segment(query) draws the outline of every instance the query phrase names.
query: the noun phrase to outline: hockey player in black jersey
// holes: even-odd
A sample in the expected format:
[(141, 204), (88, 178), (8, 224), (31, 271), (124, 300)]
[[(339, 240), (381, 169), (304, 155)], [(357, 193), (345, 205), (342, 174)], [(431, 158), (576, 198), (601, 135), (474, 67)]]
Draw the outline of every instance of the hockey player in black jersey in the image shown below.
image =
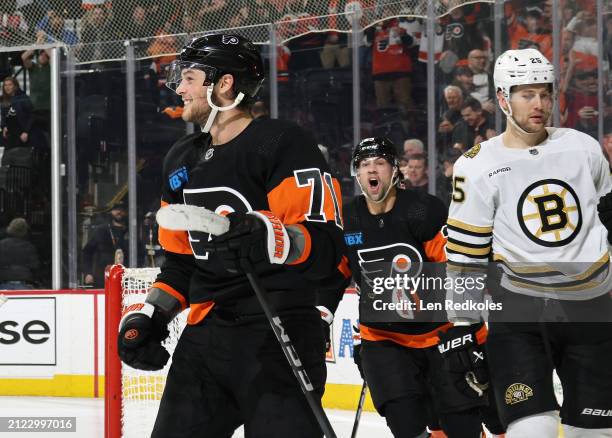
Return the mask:
[[(392, 269), (397, 265), (399, 273), (405, 266), (416, 266), (423, 262), (446, 262), (445, 248), (447, 239), (443, 231), (447, 216), (445, 205), (437, 198), (428, 194), (398, 189), (399, 168), (394, 145), (387, 138), (368, 138), (360, 142), (353, 153), (352, 170), (363, 193), (350, 201), (344, 208), (345, 235), (353, 277), (360, 290), (360, 324), (361, 346), (356, 346), (356, 360), (370, 388), (373, 402), (377, 410), (385, 419), (395, 438), (427, 437), (426, 426), (438, 421), (449, 438), (479, 438), (481, 434), (481, 408), (487, 404), (487, 374), (484, 360), (448, 368), (437, 346), (441, 337), (450, 336), (454, 329), (450, 323), (421, 321), (391, 322), (370, 321), (365, 297), (372, 294), (371, 273), (384, 263)], [(474, 342), (466, 349), (469, 354), (482, 354), (481, 345), (486, 337), (486, 328), (482, 324), (472, 333)], [(485, 422), (493, 432), (503, 433), (496, 416), (492, 414)], [(475, 377), (473, 389), (467, 385), (460, 389), (466, 373), (471, 371)], [(438, 418), (428, 419), (427, 404), (432, 396)], [(458, 351), (446, 351), (450, 361), (464, 353)]]
[(228, 438), (243, 423), (248, 437), (319, 437), (323, 436), (244, 273), (245, 259), (251, 264), (268, 293), (266, 298), (280, 317), (320, 401), (326, 377), (324, 328), (316, 305), (324, 306), (328, 321), (338, 302), (337, 294), (316, 297), (314, 290), (323, 290), (321, 283), (339, 275), (349, 276), (348, 263), (343, 251), (340, 190), (312, 136), (295, 125), (272, 119), (253, 120), (247, 109), (248, 101), (256, 95), (264, 78), (264, 69), (259, 52), (252, 43), (239, 35), (209, 34), (188, 42), (169, 70), (167, 84), (182, 98), (184, 105), (183, 120), (199, 124), (203, 130), (179, 139), (165, 156), (161, 205), (182, 203), (205, 207), (231, 219), (229, 232), (215, 237), (202, 232), (159, 229), (159, 239), (167, 257), (143, 307), (125, 315), (120, 326), (119, 352), (123, 362), (140, 369), (160, 369), (168, 360), (168, 352), (159, 344), (167, 335), (166, 324), (180, 311), (189, 307), (188, 322), (175, 350), (152, 438)]

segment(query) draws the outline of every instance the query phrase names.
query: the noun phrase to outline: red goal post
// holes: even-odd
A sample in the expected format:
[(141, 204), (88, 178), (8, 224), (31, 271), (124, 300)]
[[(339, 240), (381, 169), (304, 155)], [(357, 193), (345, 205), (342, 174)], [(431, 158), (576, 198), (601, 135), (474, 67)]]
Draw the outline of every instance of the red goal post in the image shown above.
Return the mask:
[[(149, 438), (152, 431), (170, 362), (162, 370), (153, 372), (134, 369), (120, 362), (117, 349), (117, 338), (120, 320), (124, 308), (131, 304), (144, 301), (148, 290), (159, 272), (159, 268), (126, 268), (120, 265), (115, 265), (106, 271), (105, 281), (105, 438)], [(181, 313), (168, 326), (170, 334), (164, 345), (172, 355), (186, 321), (186, 313)]]

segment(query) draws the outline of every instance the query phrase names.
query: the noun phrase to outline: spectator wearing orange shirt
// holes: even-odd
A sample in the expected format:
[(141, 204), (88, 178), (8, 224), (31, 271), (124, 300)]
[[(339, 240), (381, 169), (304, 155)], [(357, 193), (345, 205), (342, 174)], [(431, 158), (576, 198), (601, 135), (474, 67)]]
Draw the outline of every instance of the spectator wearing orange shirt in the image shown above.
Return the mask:
[(552, 36), (544, 31), (542, 24), (542, 12), (540, 8), (536, 7), (529, 7), (526, 14), (524, 27), (521, 23), (520, 24), (513, 11), (512, 14), (513, 18), (510, 19), (508, 25), (508, 31), (511, 49), (518, 49), (535, 48), (541, 52), (546, 58), (552, 61)]
[(372, 69), (377, 109), (388, 108), (395, 104), (405, 115), (413, 108), (412, 93), (412, 85), (410, 76), (413, 70), (413, 60), (408, 50), (413, 44), (413, 39), (400, 24), (398, 19), (393, 18), (368, 29), (366, 36), (368, 43), (372, 45)]

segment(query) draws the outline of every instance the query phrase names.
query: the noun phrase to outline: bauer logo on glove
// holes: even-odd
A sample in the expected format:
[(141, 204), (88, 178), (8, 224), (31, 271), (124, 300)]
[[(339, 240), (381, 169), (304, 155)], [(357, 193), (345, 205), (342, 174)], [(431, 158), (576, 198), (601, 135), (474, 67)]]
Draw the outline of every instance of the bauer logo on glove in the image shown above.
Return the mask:
[(479, 398), (483, 396), (489, 385), (488, 380), (488, 375), (484, 352), (476, 340), (476, 332), (479, 326), (470, 325), (472, 326), (456, 326), (452, 327), (446, 332), (438, 332), (439, 340), (438, 349), (443, 358), (445, 367), (450, 374), (456, 387), (464, 394), (473, 398)]

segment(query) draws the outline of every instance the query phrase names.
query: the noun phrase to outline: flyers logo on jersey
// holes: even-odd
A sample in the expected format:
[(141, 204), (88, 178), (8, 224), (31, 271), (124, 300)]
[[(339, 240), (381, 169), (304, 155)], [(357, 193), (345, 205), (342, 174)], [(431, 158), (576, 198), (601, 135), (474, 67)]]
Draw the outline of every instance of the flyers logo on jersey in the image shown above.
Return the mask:
[(375, 278), (384, 277), (392, 277), (398, 274), (405, 274), (409, 276), (415, 277), (419, 275), (422, 269), (423, 258), (416, 248), (406, 243), (396, 243), (389, 245), (368, 249), (362, 249), (357, 251), (362, 278), (372, 287)]
[[(211, 210), (218, 214), (225, 215), (234, 212), (238, 212), (245, 213), (253, 210), (250, 204), (244, 196), (236, 190), (229, 187), (211, 187), (213, 188), (195, 189), (187, 189), (183, 190), (183, 196), (186, 204), (202, 206)], [(202, 246), (210, 240), (211, 236), (207, 233), (195, 231), (188, 231), (189, 237), (189, 243), (192, 249), (194, 256), (197, 260), (208, 260), (209, 254)]]
[(519, 199), (517, 209), (518, 221), (522, 230), (530, 240), (540, 245), (548, 247), (557, 247), (569, 244), (578, 234), (582, 225), (582, 215), (579, 200), (574, 190), (566, 182), (555, 179), (546, 179), (535, 182), (525, 189)]

